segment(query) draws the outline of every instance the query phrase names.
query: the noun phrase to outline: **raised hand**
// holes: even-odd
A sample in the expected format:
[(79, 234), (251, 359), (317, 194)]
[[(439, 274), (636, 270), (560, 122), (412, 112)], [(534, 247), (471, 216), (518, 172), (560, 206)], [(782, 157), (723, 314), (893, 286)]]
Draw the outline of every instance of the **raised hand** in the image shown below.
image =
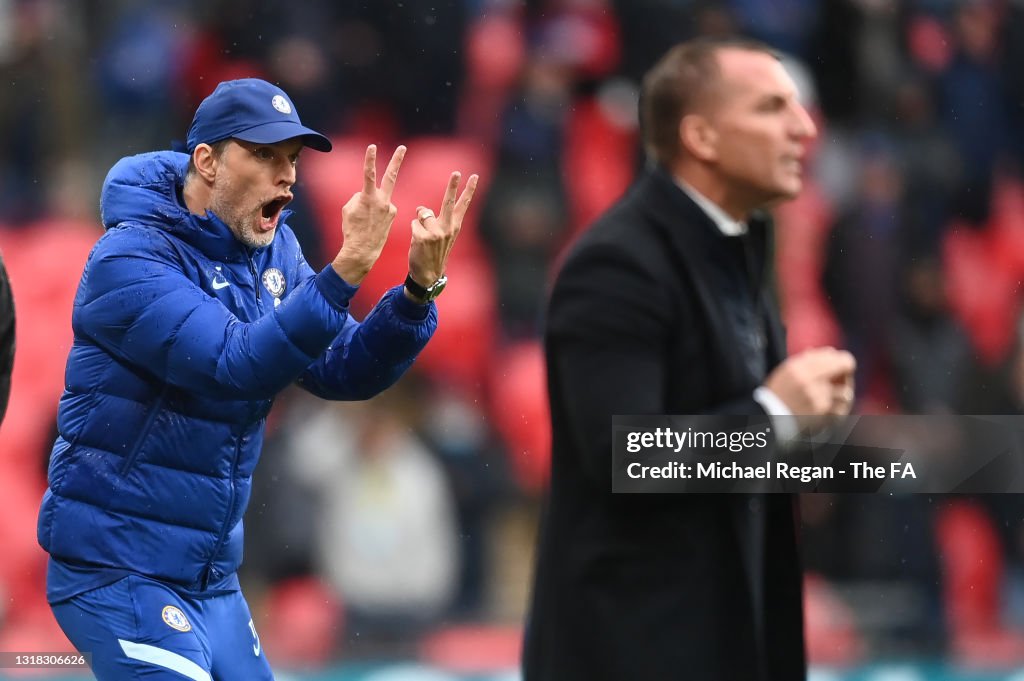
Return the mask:
[(448, 257), (461, 229), (463, 221), (476, 189), (479, 179), (476, 174), (471, 175), (462, 193), (456, 198), (462, 174), (457, 171), (451, 174), (442, 203), (440, 215), (436, 215), (431, 209), (421, 206), (417, 208), (417, 218), (412, 221), (412, 235), (409, 256), (409, 273), (414, 281), (424, 287), (428, 287), (438, 280), (445, 273)]
[(406, 146), (397, 146), (378, 187), (376, 173), (377, 146), (369, 145), (364, 160), (364, 184), (362, 190), (354, 194), (344, 206), (342, 212), (343, 245), (332, 264), (339, 275), (348, 283), (358, 285), (378, 259), (387, 240), (397, 209), (391, 202), (392, 196), (400, 168), (406, 152)]

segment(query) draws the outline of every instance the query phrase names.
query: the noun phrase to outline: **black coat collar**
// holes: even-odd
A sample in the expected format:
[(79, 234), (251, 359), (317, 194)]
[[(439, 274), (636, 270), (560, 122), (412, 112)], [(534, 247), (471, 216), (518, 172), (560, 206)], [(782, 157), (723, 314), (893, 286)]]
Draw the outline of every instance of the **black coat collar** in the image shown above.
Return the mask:
[[(696, 248), (705, 253), (713, 252), (727, 245), (730, 240), (742, 238), (723, 234), (714, 221), (677, 183), (665, 169), (659, 166), (650, 166), (643, 174), (636, 186), (635, 191), (644, 212), (666, 232), (671, 241), (677, 248), (686, 249)], [(763, 211), (756, 211), (747, 220), (749, 237), (759, 255), (763, 255), (767, 241), (770, 219)]]
[(667, 171), (659, 166), (650, 166), (635, 185), (633, 198), (672, 250), (698, 265), (700, 260), (717, 264), (744, 240), (751, 251), (757, 272), (753, 273), (757, 281), (762, 281), (768, 270), (768, 258), (772, 249), (771, 217), (765, 211), (756, 211), (747, 219), (748, 233), (744, 236), (725, 235), (710, 216), (681, 188)]
[(785, 339), (769, 283), (772, 252), (772, 225), (770, 215), (763, 211), (755, 211), (747, 221), (748, 235), (741, 237), (724, 235), (711, 217), (682, 190), (671, 175), (663, 168), (654, 166), (647, 169), (635, 186), (632, 197), (660, 235), (663, 241), (674, 253), (674, 257), (697, 276), (708, 267), (728, 267), (726, 263), (739, 239), (746, 240), (752, 256), (752, 283), (762, 311), (767, 320), (770, 364), (773, 366), (785, 356)]

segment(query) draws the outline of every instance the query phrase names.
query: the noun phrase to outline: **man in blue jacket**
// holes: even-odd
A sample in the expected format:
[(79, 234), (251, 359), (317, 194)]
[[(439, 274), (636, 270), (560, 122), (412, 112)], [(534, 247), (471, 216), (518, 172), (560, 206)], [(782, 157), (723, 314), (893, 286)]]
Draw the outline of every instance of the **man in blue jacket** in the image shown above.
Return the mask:
[(242, 523), (261, 446), (265, 419), (276, 393), (293, 382), (326, 399), (367, 399), (392, 385), (412, 363), (437, 326), (434, 299), (445, 286), (445, 264), (476, 186), (475, 174), (457, 198), (460, 175), (452, 172), (438, 216), (421, 206), (413, 223), (407, 282), (389, 290), (361, 324), (348, 315), (349, 301), (381, 252), (397, 210), (390, 199), (406, 148), (398, 146), (379, 184), (376, 175), (376, 147), (367, 148), (362, 189), (343, 206), (343, 246), (331, 264), (317, 274), (308, 265), (286, 221), (300, 153), (305, 147), (329, 152), (329, 139), (303, 125), (285, 92), (259, 79), (223, 82), (198, 108), (187, 135), (187, 153), (157, 152), (124, 158), (109, 171), (100, 200), (105, 233), (90, 254), (74, 304), (72, 346), (38, 530), (39, 543), (49, 552), (48, 598), (58, 622), (78, 650), (89, 653), (97, 679), (269, 679), (273, 678), (235, 574), (242, 557)]

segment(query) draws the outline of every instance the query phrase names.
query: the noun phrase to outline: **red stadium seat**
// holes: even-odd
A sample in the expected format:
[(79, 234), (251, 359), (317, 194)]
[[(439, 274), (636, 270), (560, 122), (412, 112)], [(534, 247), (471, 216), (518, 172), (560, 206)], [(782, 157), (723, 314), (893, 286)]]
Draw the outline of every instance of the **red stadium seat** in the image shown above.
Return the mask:
[(51, 430), (63, 384), (65, 363), (72, 339), (71, 322), (72, 303), (87, 255), (100, 235), (95, 226), (85, 223), (53, 221), (35, 224), (18, 233), (0, 233), (0, 249), (4, 254), (15, 299), (17, 322), (17, 346), (11, 396), (7, 417), (0, 431), (0, 466), (15, 466), (26, 475), (42, 469), (40, 458), (48, 449)]
[(989, 229), (982, 232), (956, 226), (947, 233), (944, 242), (944, 263), (948, 278), (948, 296), (952, 310), (968, 331), (969, 336), (981, 359), (990, 365), (995, 365), (1006, 356), (1014, 340), (1015, 322), (1019, 317), (1020, 303), (1017, 291), (1020, 274), (1007, 265), (1007, 261), (999, 256), (1000, 245)]
[(958, 661), (966, 665), (1008, 668), (1013, 665), (1024, 665), (1024, 633), (1006, 628), (1001, 621), (1002, 582), (1005, 560), (1001, 544), (991, 520), (983, 509), (967, 501), (954, 501), (939, 512), (936, 524), (937, 538), (945, 585), (946, 617), (949, 626), (953, 652)]
[(550, 474), (551, 442), (549, 407), (547, 399), (545, 362), (542, 348), (538, 342), (529, 342), (504, 349), (497, 353), (492, 367), (490, 409), (492, 422), (504, 442), (510, 458), (510, 463), (519, 486), (525, 491), (536, 494), (546, 486)]
[[(37, 589), (30, 594), (31, 600), (31, 609), (19, 608), (17, 613), (11, 612), (7, 614), (0, 630), (0, 652), (25, 651), (59, 653), (71, 653), (75, 650), (62, 631), (56, 621), (41, 589)], [(24, 676), (51, 676), (55, 670), (25, 670), (20, 673), (14, 670), (4, 669), (5, 674)], [(17, 603), (23, 600), (22, 594), (11, 596)], [(83, 670), (75, 670), (80, 676)]]
[(854, 614), (822, 576), (809, 572), (804, 579), (804, 611), (806, 627), (806, 642), (808, 659), (811, 664), (829, 666), (847, 666), (855, 663), (863, 657), (865, 650), (864, 642), (857, 628)]
[(992, 254), (995, 263), (1001, 268), (1018, 273), (1024, 273), (1024, 186), (1020, 182), (1004, 179), (997, 182), (993, 192), (992, 210), (990, 220), (990, 229), (993, 241)]
[(938, 544), (945, 576), (945, 585), (948, 619), (953, 628), (959, 630), (989, 630), (999, 627), (999, 600), (1004, 561), (999, 540), (991, 521), (982, 509), (968, 502), (955, 501), (940, 511), (936, 524)]
[(267, 616), (258, 619), (257, 625), (261, 642), (275, 665), (288, 669), (321, 668), (333, 660), (337, 653), (337, 641), (343, 640), (344, 618), (341, 600), (333, 590), (320, 580), (311, 577), (287, 580), (273, 587), (266, 603)]
[(43, 473), (58, 402), (63, 386), (65, 364), (72, 337), (71, 322), (72, 301), (88, 253), (100, 234), (95, 226), (87, 223), (50, 221), (29, 226), (18, 232), (0, 231), (0, 245), (10, 277), (16, 305), (17, 345), (9, 408), (0, 432), (0, 498), (4, 499), (4, 512), (0, 517), (0, 535), (3, 539), (3, 558), (0, 562), (0, 592), (5, 594), (4, 626), (0, 633), (0, 650), (59, 650), (65, 641), (44, 599), (46, 555), (37, 544), (35, 534), (36, 518), (45, 483)]
[(948, 275), (948, 293), (952, 308), (965, 327), (982, 360), (992, 366), (1005, 358), (1015, 339), (1017, 322), (1021, 312), (1020, 281), (1024, 276), (1024, 184), (1004, 178), (996, 182), (993, 193), (991, 214), (987, 225), (981, 230), (955, 224), (947, 234), (944, 244), (944, 260)]
[(566, 131), (564, 162), (564, 181), (570, 204), (573, 229), (572, 234), (576, 234), (588, 226), (626, 191), (633, 179), (635, 167), (634, 159), (636, 140), (635, 130), (613, 122), (596, 98), (579, 102), (573, 109)]
[(481, 15), (470, 24), (466, 33), (464, 49), (467, 72), (458, 114), (458, 129), (460, 133), (496, 146), (501, 134), (502, 113), (523, 71), (526, 57), (526, 40), (521, 13), (512, 7), (502, 11), (491, 10)]
[(497, 314), (493, 276), (489, 263), (482, 257), (459, 256), (453, 255), (449, 262), (448, 275), (452, 283), (437, 301), (439, 325), (435, 335), (417, 360), (417, 368), (461, 390), (464, 394), (482, 398), (493, 347), (497, 339)]
[(524, 66), (526, 55), (526, 43), (521, 19), (513, 13), (488, 12), (481, 15), (469, 26), (465, 38), (467, 81), (471, 86), (470, 96), (480, 89), (490, 92), (508, 93), (515, 85)]
[(795, 353), (814, 347), (842, 345), (841, 332), (821, 284), (824, 265), (825, 244), (832, 221), (832, 210), (820, 187), (810, 179), (797, 199), (781, 204), (775, 211), (778, 225), (775, 231), (777, 245), (775, 270), (779, 286), (779, 294), (786, 324), (788, 352)]
[(442, 629), (426, 637), (420, 647), (422, 660), (430, 665), (449, 671), (462, 674), (485, 674), (505, 671), (518, 666), (522, 647), (522, 633), (519, 627), (510, 627), (475, 625), (466, 625)]

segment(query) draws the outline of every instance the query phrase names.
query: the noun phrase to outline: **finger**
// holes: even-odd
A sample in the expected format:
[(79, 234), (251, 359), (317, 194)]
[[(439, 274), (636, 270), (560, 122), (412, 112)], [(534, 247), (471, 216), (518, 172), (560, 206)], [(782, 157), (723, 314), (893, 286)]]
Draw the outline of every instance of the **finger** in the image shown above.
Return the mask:
[(836, 375), (831, 378), (831, 382), (836, 386), (848, 386), (853, 388), (855, 383), (855, 376), (853, 371), (846, 373), (841, 373)]
[(430, 237), (429, 231), (418, 218), (411, 220), (411, 228), (413, 239), (422, 241)]
[(834, 399), (840, 402), (848, 404), (854, 402), (854, 391), (852, 387), (848, 386), (844, 386), (837, 389), (834, 393)]
[(852, 376), (856, 369), (856, 360), (852, 354), (844, 350), (837, 350), (833, 356), (833, 376)]
[(833, 400), (829, 412), (834, 415), (840, 416), (844, 416), (848, 414), (852, 411), (854, 400), (854, 395), (852, 390), (844, 389), (840, 393), (833, 396)]
[(453, 211), (455, 220), (460, 224), (468, 209), (471, 201), (475, 193), (479, 178), (475, 173), (469, 177), (467, 185), (460, 196)]
[(423, 206), (418, 206), (416, 212), (416, 220), (425, 227), (429, 227), (430, 221), (436, 221), (436, 217), (433, 210)]
[(381, 189), (384, 193), (386, 200), (390, 201), (392, 194), (394, 190), (400, 168), (405, 156), (407, 149), (404, 145), (399, 145), (396, 149), (388, 165), (381, 185)]
[(364, 183), (363, 192), (369, 194), (373, 194), (377, 188), (376, 181), (376, 154), (377, 150), (376, 145), (371, 144), (367, 148), (364, 160)]
[(419, 242), (422, 244), (430, 242), (433, 236), (429, 228), (428, 228), (418, 219), (413, 219), (411, 222), (412, 240), (414, 243)]
[(450, 225), (455, 206), (458, 187), (461, 179), (461, 173), (457, 171), (452, 173), (447, 186), (442, 203), (440, 220), (445, 225)]
[(821, 379), (826, 378), (830, 380), (848, 374), (852, 374), (856, 367), (856, 362), (852, 354), (846, 351), (837, 350), (830, 348), (820, 348), (807, 351), (804, 355), (804, 360), (807, 364), (807, 368), (813, 379)]

